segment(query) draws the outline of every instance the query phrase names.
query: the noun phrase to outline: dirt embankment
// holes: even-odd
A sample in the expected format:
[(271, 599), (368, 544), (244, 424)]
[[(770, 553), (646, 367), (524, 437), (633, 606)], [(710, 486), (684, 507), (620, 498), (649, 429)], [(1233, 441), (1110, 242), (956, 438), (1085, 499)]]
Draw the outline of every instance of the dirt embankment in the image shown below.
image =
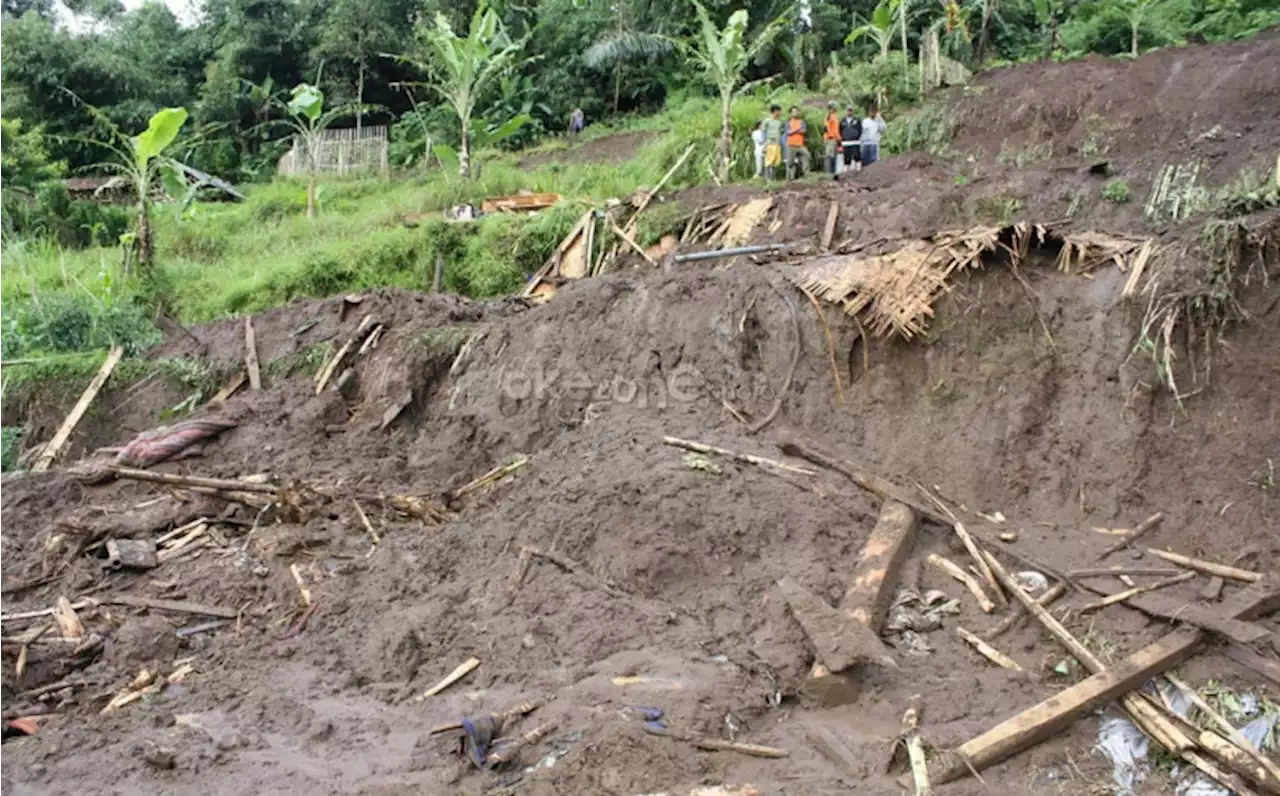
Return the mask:
[[(1033, 256), (1014, 273), (1001, 256), (955, 276), (922, 340), (864, 344), (855, 321), (824, 305), (831, 341), (806, 297), (786, 284), (789, 262), (631, 270), (566, 285), (541, 307), (377, 290), (350, 308), (340, 298), (299, 302), (254, 318), (260, 358), (272, 362), (350, 335), (365, 314), (386, 326), (342, 390), (317, 394), (306, 372), (282, 373), (195, 414), (239, 421), (197, 457), (154, 469), (227, 478), (266, 472), (275, 484), (313, 487), (305, 519), (131, 480), (90, 487), (68, 471), (5, 477), (3, 493), (5, 614), (43, 609), (60, 596), (89, 599), (79, 617), (104, 643), (77, 659), (56, 643), (30, 643), (24, 674), (16, 676), (10, 639), (38, 623), (5, 621), (4, 711), (52, 710), (35, 735), (5, 742), (4, 788), (14, 793), (482, 793), (504, 783), (515, 793), (684, 794), (700, 784), (752, 783), (764, 794), (901, 793), (887, 753), (910, 695), (923, 694), (925, 735), (933, 749), (949, 749), (1082, 677), (1032, 622), (1000, 637), (999, 646), (1032, 675), (992, 668), (954, 635), (957, 626), (979, 631), (994, 623), (958, 584), (923, 563), (930, 552), (968, 561), (952, 534), (926, 524), (903, 572), (901, 587), (957, 598), (960, 612), (922, 636), (932, 651), (915, 655), (895, 636), (897, 671), (868, 668), (852, 703), (825, 709), (800, 694), (816, 653), (774, 584), (783, 576), (837, 604), (878, 513), (879, 501), (830, 474), (783, 479), (754, 466), (690, 459), (661, 441), (667, 434), (781, 459), (776, 442), (806, 439), (875, 473), (940, 496), (982, 534), (1017, 533), (1009, 548), (1061, 571), (1086, 566), (1115, 539), (1092, 529), (1130, 527), (1156, 510), (1166, 515), (1149, 544), (1241, 567), (1266, 570), (1278, 560), (1274, 482), (1267, 465), (1280, 449), (1280, 350), (1273, 344), (1280, 257), (1255, 245), (1254, 282), (1234, 285), (1255, 317), (1210, 342), (1212, 378), (1177, 405), (1136, 340), (1144, 303), (1121, 298), (1127, 275), (1112, 267), (1072, 276)], [(971, 223), (984, 193), (952, 194), (951, 163), (922, 157), (890, 160), (849, 184), (787, 188), (757, 237), (799, 241), (818, 237), (831, 199), (842, 203), (837, 239), (869, 242)], [(941, 793), (1085, 793), (1108, 785), (1110, 766), (1091, 752), (1098, 720), (1089, 717), (1054, 739)], [(535, 698), (548, 700), (516, 732), (554, 720), (555, 730), (522, 753), (522, 764), (500, 775), (472, 770), (431, 727)], [(209, 544), (147, 572), (102, 571), (95, 550), (68, 557), (85, 533), (150, 539), (199, 516), (216, 518)], [(118, 384), (77, 441), (77, 454), (158, 423), (174, 397)], [(1068, 624), (1102, 655), (1120, 657), (1161, 635), (1168, 626), (1117, 605)], [(170, 339), (154, 356), (195, 357), (232, 370), (243, 358), (243, 321), (227, 319)], [(676, 738), (648, 733), (634, 706), (660, 706), (673, 733), (743, 740), (788, 749), (785, 761), (697, 751)], [(237, 614), (211, 629), (207, 617), (111, 604), (118, 594), (211, 604)], [(1253, 675), (1210, 650), (1186, 665), (1183, 677), (1198, 685), (1210, 677), (1253, 689)], [(104, 705), (144, 669), (166, 676), (189, 662), (191, 672), (142, 699), (103, 713)], [(991, 177), (1023, 188), (1034, 221), (1056, 207), (1048, 170)], [(448, 503), (449, 521), (426, 525), (393, 509), (388, 494)], [(529, 462), (493, 486), (450, 501), (441, 496), (520, 454)], [(481, 665), (454, 686), (420, 702), (419, 694), (473, 656)], [(837, 766), (811, 740), (826, 733), (850, 750), (850, 762)], [(1178, 365), (1206, 372), (1202, 339), (1193, 336)], [(572, 568), (536, 556), (517, 578), (523, 546), (560, 554)], [(1255, 236), (1277, 233), (1275, 211), (1248, 220)], [(37, 437), (47, 437), (61, 410), (38, 408)], [(729, 195), (705, 190), (682, 199), (698, 207)], [(67, 679), (46, 702), (28, 692)], [(1193, 601), (1200, 578), (1169, 591)], [(1159, 240), (1172, 244), (1193, 234), (1172, 228)], [(1062, 604), (1077, 609), (1092, 597), (1073, 593)], [(758, 434), (751, 430), (778, 405), (778, 416)], [(1079, 225), (1107, 218), (1091, 205)], [(377, 535), (370, 534), (350, 498), (355, 496)]]

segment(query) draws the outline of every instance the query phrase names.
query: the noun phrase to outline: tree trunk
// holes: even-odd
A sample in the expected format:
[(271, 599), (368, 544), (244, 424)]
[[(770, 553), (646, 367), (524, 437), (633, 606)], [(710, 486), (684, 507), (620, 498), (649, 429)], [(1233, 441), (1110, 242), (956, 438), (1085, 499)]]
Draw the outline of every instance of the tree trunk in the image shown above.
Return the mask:
[(314, 218), (316, 214), (316, 178), (314, 168), (308, 172), (307, 201), (307, 205), (306, 214), (307, 218)]
[(138, 259), (141, 274), (145, 279), (150, 273), (152, 268), (154, 252), (153, 247), (153, 239), (149, 216), (149, 210), (145, 197), (139, 203), (138, 210), (139, 214), (138, 221), (137, 241)]
[(1139, 25), (1135, 23), (1131, 25), (1131, 56), (1136, 59), (1139, 54)]
[(615, 67), (615, 82), (613, 108), (614, 113), (617, 114), (619, 110), (620, 100), (621, 74), (621, 66), (620, 64)]
[(899, 10), (901, 18), (901, 41), (904, 58), (904, 80), (909, 82), (910, 62), (908, 46), (907, 27), (908, 0), (900, 0)]
[(363, 96), (365, 80), (365, 62), (363, 56), (359, 60), (358, 77), (357, 104), (356, 137), (359, 141), (361, 137), (363, 110)]
[(459, 157), (459, 176), (464, 179), (469, 176), (470, 166), (469, 133), (468, 127), (470, 121), (464, 121), (461, 134), (461, 143)]
[(722, 97), (722, 129), (719, 144), (719, 178), (722, 183), (727, 183), (729, 179), (729, 171), (731, 158), (732, 138), (731, 109), (732, 95), (731, 93)]
[(989, 27), (991, 18), (998, 5), (998, 0), (987, 0), (982, 18), (980, 32), (975, 58), (976, 66), (981, 67), (985, 61), (986, 51), (988, 41)]

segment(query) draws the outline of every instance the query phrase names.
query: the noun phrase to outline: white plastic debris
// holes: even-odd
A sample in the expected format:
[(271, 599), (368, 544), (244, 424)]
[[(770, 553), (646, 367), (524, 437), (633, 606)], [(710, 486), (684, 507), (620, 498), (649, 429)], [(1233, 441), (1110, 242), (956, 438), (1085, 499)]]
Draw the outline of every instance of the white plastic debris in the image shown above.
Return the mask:
[(1020, 587), (1029, 594), (1033, 596), (1045, 591), (1049, 588), (1048, 578), (1043, 574), (1037, 571), (1028, 570), (1015, 573), (1014, 578)]
[(1149, 740), (1130, 720), (1120, 717), (1107, 717), (1101, 722), (1097, 747), (1113, 764), (1113, 779), (1117, 788), (1117, 796), (1136, 796), (1136, 786), (1146, 777)]
[(1274, 730), (1279, 717), (1265, 714), (1240, 727), (1240, 732), (1253, 747), (1260, 751), (1266, 748), (1268, 738)]

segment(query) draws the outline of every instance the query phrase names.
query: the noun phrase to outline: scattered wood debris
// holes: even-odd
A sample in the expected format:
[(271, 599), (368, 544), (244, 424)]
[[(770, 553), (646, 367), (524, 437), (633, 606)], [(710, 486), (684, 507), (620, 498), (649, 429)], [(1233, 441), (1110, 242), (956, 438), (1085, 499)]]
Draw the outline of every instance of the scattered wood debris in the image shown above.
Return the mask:
[(987, 595), (978, 581), (959, 566), (939, 554), (930, 554), (926, 560), (930, 564), (939, 569), (964, 585), (975, 598), (983, 612), (989, 614), (995, 610), (996, 606)]
[(472, 671), (481, 665), (480, 659), (473, 657), (458, 666), (440, 681), (415, 698), (415, 700), (420, 702), (438, 694), (460, 680)]
[(974, 634), (961, 627), (956, 627), (957, 635), (990, 661), (1003, 668), (1015, 671), (1023, 671), (1022, 667), (1015, 661), (999, 651)]
[(246, 354), (245, 355), (245, 363), (251, 390), (260, 390), (262, 386), (260, 374), (255, 332), (250, 315), (246, 316), (244, 333)]
[(1157, 512), (1146, 519), (1131, 531), (1124, 533), (1121, 539), (1098, 555), (1095, 560), (1100, 561), (1114, 553), (1129, 548), (1137, 541), (1159, 525), (1164, 520), (1163, 512)]
[(108, 379), (123, 356), (124, 348), (118, 345), (111, 349), (99, 370), (49, 442), (45, 444), (31, 468), (34, 471), (43, 471), (48, 469), (57, 458), (69, 440), (72, 433)]

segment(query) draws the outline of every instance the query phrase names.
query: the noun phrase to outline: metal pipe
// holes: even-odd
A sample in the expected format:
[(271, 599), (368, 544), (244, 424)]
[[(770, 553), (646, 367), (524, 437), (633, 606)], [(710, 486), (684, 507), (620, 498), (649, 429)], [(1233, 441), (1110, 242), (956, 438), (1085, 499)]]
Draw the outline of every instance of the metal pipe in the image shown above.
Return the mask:
[(674, 261), (678, 263), (715, 259), (740, 255), (763, 253), (780, 251), (788, 248), (788, 244), (776, 243), (774, 244), (756, 245), (727, 249), (698, 252), (675, 256)]

